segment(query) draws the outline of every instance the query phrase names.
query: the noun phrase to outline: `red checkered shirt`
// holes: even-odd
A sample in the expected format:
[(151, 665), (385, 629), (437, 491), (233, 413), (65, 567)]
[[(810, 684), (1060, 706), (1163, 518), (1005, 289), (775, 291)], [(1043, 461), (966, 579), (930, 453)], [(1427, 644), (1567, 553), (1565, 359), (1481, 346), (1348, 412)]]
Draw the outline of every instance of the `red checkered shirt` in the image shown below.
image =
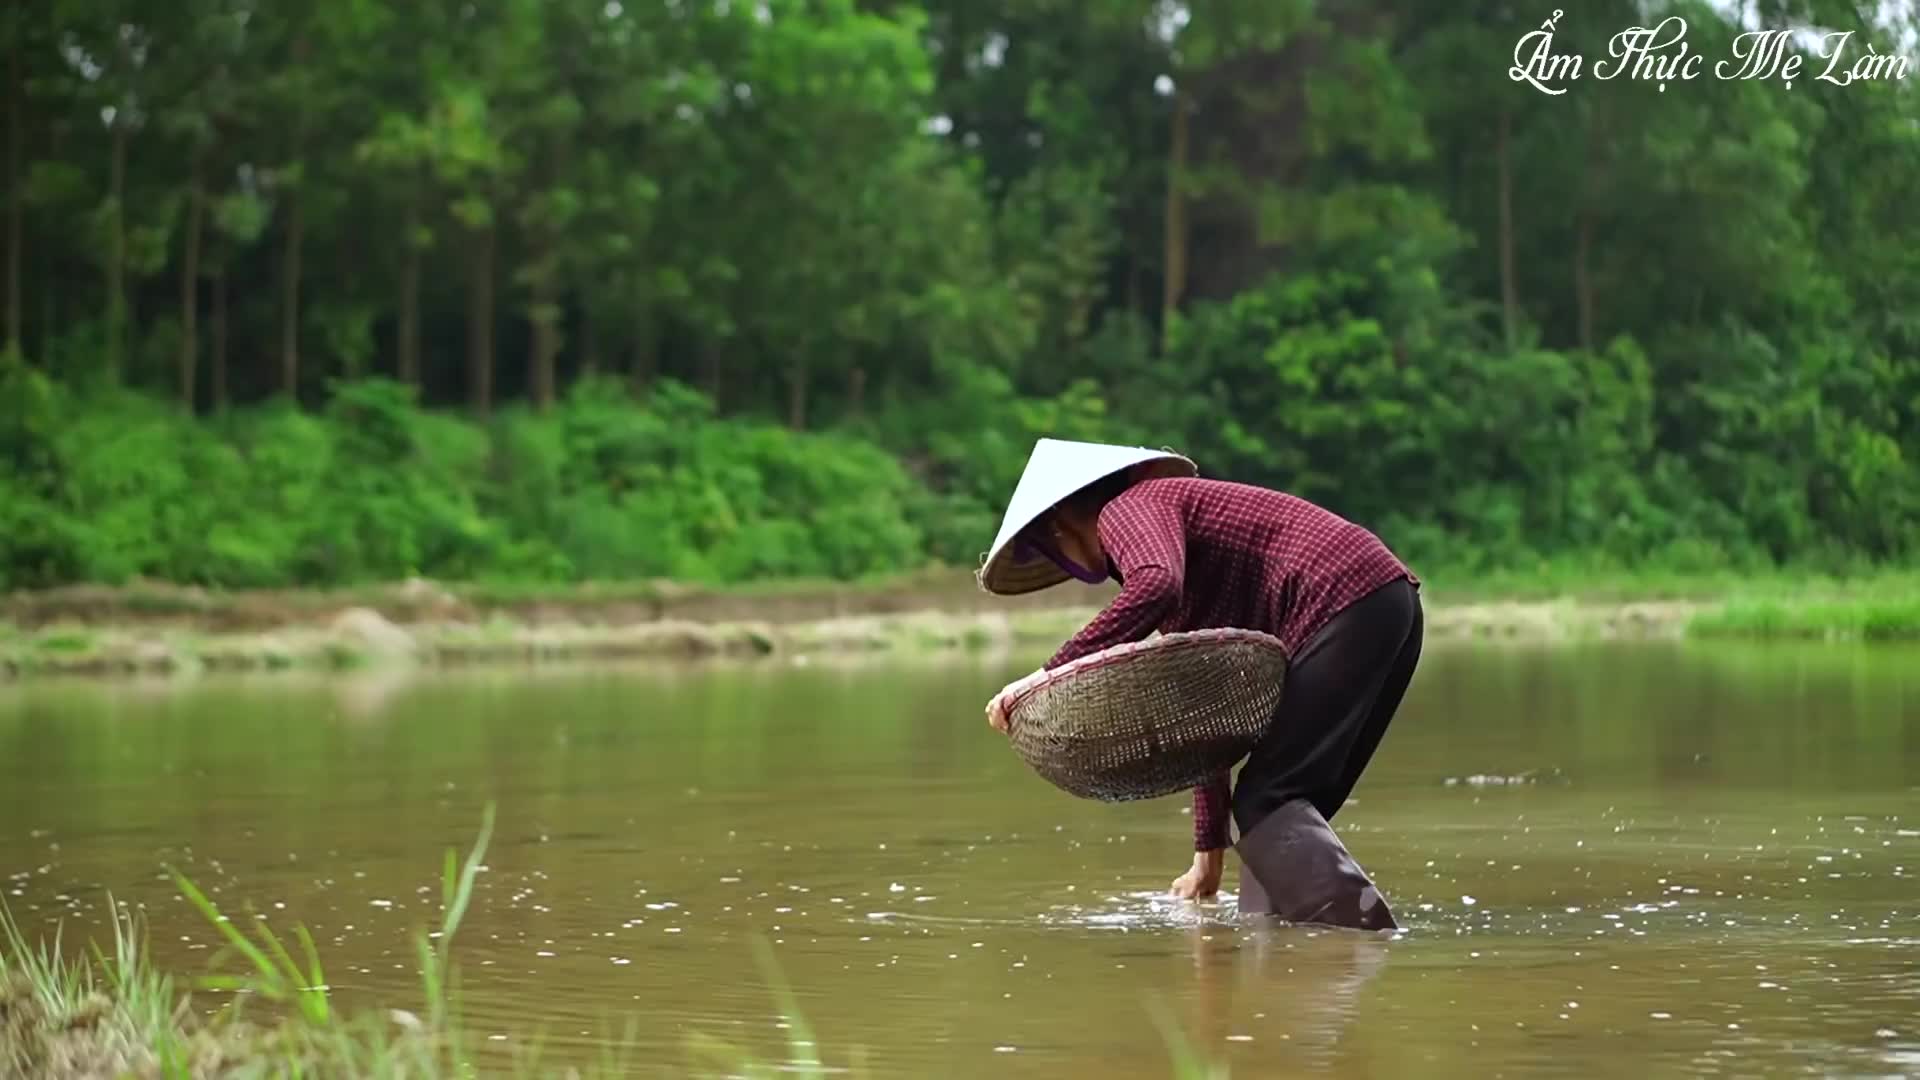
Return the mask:
[[(1165, 634), (1224, 626), (1271, 633), (1293, 654), (1336, 614), (1377, 588), (1401, 578), (1419, 581), (1372, 532), (1303, 499), (1273, 490), (1218, 480), (1178, 478), (1140, 481), (1111, 500), (1098, 517), (1098, 536), (1123, 591), (1045, 664), (1048, 669), (1117, 644), (1144, 639), (1157, 629)], [(1225, 848), (1229, 837), (1229, 772), (1223, 771), (1194, 790), (1195, 846), (1199, 851)]]

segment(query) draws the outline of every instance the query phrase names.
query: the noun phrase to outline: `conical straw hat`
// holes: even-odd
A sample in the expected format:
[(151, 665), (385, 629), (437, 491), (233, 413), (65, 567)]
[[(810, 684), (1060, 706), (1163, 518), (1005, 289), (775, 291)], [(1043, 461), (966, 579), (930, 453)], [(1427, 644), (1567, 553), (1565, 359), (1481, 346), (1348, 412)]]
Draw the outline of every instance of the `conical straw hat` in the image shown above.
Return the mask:
[(1039, 439), (1017, 484), (992, 547), (985, 553), (976, 579), (986, 592), (1013, 596), (1043, 589), (1068, 579), (1067, 573), (1039, 552), (1029, 552), (1022, 561), (1014, 538), (1025, 528), (1067, 496), (1096, 481), (1133, 466), (1152, 462), (1154, 476), (1197, 476), (1198, 470), (1193, 461), (1172, 451), (1044, 438)]

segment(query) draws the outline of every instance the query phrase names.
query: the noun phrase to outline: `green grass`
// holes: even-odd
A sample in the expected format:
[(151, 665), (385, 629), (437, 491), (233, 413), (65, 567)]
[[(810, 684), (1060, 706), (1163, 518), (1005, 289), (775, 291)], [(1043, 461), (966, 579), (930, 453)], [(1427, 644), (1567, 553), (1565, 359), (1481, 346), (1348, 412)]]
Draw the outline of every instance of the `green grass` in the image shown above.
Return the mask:
[(191, 1042), (181, 1023), (184, 1015), (174, 983), (145, 962), (144, 938), (134, 913), (115, 904), (108, 896), (114, 947), (110, 955), (93, 946), (90, 958), (74, 964), (67, 959), (57, 930), (53, 941), (29, 945), (5, 904), (0, 904), (0, 1062), (8, 1075), (46, 1076), (117, 1075), (157, 1065), (163, 1075), (182, 1075)]
[(1444, 568), (1421, 572), (1424, 590), (1435, 602), (1478, 603), (1545, 600), (1567, 598), (1595, 603), (1646, 601), (1713, 601), (1757, 598), (1844, 599), (1885, 595), (1920, 596), (1920, 570), (1897, 567), (1869, 568), (1848, 575), (1803, 568), (1778, 568), (1755, 571), (1598, 567), (1583, 562), (1560, 560), (1490, 572), (1472, 573)]
[[(386, 1077), (472, 1074), (475, 1063), (459, 1023), (451, 945), (472, 895), (474, 880), (491, 833), (494, 809), (489, 804), (478, 840), (462, 867), (449, 849), (443, 873), (443, 917), (437, 940), (422, 932), (416, 935), (425, 1020), (412, 1013), (342, 1015), (333, 1008), (318, 951), (304, 926), (294, 927), (295, 950), (261, 920), (250, 918), (251, 937), (185, 876), (173, 874), (176, 886), (224, 940), (211, 966), (238, 957), (240, 970), (201, 976), (192, 986), (233, 994), (230, 1004), (207, 1021), (199, 1018), (170, 978), (157, 973), (148, 960), (144, 936), (134, 916), (113, 905), (114, 949), (111, 957), (96, 947), (88, 961), (68, 962), (57, 929), (52, 943), (28, 944), (10, 911), (0, 909), (5, 938), (0, 939), (0, 1058), (12, 1074), (54, 1077), (143, 1074), (179, 1077), (217, 1073)], [(243, 1014), (253, 1002), (263, 1003), (269, 1015), (257, 1022)]]
[(90, 651), (96, 646), (98, 638), (95, 634), (84, 629), (68, 628), (61, 628), (41, 633), (35, 640), (35, 645), (40, 651), (65, 654), (76, 654)]
[[(57, 925), (51, 941), (29, 942), (11, 911), (0, 900), (0, 1074), (64, 1079), (100, 1076), (354, 1076), (377, 1080), (485, 1075), (564, 1076), (577, 1080), (630, 1075), (638, 1039), (638, 1021), (629, 1018), (620, 1039), (605, 1043), (595, 1061), (546, 1069), (538, 1034), (507, 1063), (478, 1057), (460, 1013), (460, 974), (452, 953), (493, 828), (494, 806), (488, 804), (476, 843), (463, 861), (449, 848), (441, 870), (442, 916), (437, 933), (415, 932), (414, 948), (420, 979), (418, 1010), (367, 1010), (350, 1016), (334, 1006), (322, 961), (309, 930), (296, 924), (289, 943), (248, 906), (242, 918), (230, 917), (186, 876), (170, 870), (175, 886), (223, 941), (204, 976), (179, 982), (153, 967), (139, 917), (108, 895), (112, 929), (111, 953), (91, 943), (78, 961), (70, 958)], [(765, 938), (755, 938), (755, 961), (788, 1030), (784, 1061), (768, 1062), (734, 1044), (697, 1031), (686, 1038), (687, 1075), (707, 1077), (869, 1076), (864, 1047), (851, 1048), (845, 1066), (828, 1066), (815, 1035)], [(1226, 1080), (1225, 1067), (1204, 1058), (1158, 1003), (1149, 1002), (1150, 1017), (1160, 1027), (1179, 1080)], [(231, 995), (226, 1006), (206, 1018), (190, 1004), (193, 988)]]
[(1425, 582), (1425, 591), (1435, 605), (1563, 600), (1591, 604), (1673, 601), (1698, 605), (1703, 609), (1689, 617), (1685, 629), (1689, 637), (1722, 639), (1875, 640), (1920, 640), (1920, 570), (1886, 567), (1845, 575), (1788, 569), (1759, 571), (1592, 570), (1579, 564), (1549, 563), (1534, 568), (1473, 577), (1436, 573)]
[(323, 646), (322, 653), (327, 665), (336, 670), (353, 670), (368, 667), (373, 663), (373, 657), (364, 650), (354, 646), (338, 642), (330, 642)]
[(1887, 640), (1920, 640), (1920, 590), (1903, 595), (1863, 596), (1840, 600), (1819, 599), (1804, 601), (1762, 598), (1734, 600), (1695, 616), (1686, 628), (1690, 636), (1705, 638)]

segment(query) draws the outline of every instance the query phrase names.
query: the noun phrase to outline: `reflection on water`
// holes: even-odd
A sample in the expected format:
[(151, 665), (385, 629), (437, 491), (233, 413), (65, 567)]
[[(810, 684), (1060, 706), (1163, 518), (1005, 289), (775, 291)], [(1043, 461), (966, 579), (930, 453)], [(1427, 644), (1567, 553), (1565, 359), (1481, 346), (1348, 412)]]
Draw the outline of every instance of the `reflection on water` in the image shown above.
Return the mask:
[(1109, 807), (1070, 799), (1032, 776), (980, 721), (979, 702), (1030, 662), (471, 672), (448, 678), (222, 681), (187, 688), (46, 684), (0, 691), (0, 893), (27, 923), (101, 929), (105, 891), (146, 910), (163, 961), (197, 968), (215, 944), (160, 871), (177, 865), (233, 910), (249, 901), (279, 926), (311, 925), (341, 1001), (412, 1004), (411, 931), (436, 921), (441, 850), (470, 843), (485, 801), (499, 802), (499, 826), (456, 952), (475, 1029), (508, 1049), (544, 1036), (550, 1053), (588, 1052), (634, 1016), (643, 1059), (672, 1073), (697, 1032), (782, 1059), (789, 1033), (753, 963), (753, 939), (769, 941), (832, 1065), (862, 1046), (877, 1075), (1169, 1076), (1156, 1009), (1240, 1074), (1421, 1075), (1904, 1074), (1920, 1060), (1920, 655), (1909, 651), (1619, 645), (1552, 649), (1433, 648), (1369, 775), (1336, 823), (1406, 926), (1382, 937), (1240, 921), (1230, 894), (1196, 905), (1161, 891), (1190, 858), (1184, 799)]

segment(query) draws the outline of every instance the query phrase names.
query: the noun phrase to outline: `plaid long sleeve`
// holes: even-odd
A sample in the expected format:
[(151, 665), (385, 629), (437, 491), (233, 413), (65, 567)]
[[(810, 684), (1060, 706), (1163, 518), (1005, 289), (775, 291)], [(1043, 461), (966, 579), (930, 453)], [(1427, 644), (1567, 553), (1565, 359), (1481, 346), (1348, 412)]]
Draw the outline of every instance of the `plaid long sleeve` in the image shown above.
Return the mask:
[[(1141, 640), (1157, 629), (1168, 633), (1224, 626), (1271, 633), (1293, 655), (1338, 612), (1381, 586), (1404, 577), (1418, 587), (1419, 581), (1371, 531), (1298, 497), (1249, 485), (1195, 478), (1140, 481), (1109, 502), (1099, 518), (1099, 539), (1122, 584), (1122, 593), (1047, 662), (1049, 669), (1120, 643)], [(1230, 774), (1224, 771), (1193, 790), (1195, 849), (1210, 850), (1227, 847), (1230, 836)]]
[(1061, 647), (1045, 666), (1050, 669), (1117, 644), (1142, 640), (1166, 621), (1181, 605), (1186, 565), (1185, 524), (1177, 508), (1164, 502), (1120, 498), (1109, 502), (1098, 520), (1099, 540), (1122, 581), (1122, 592), (1084, 628)]
[(1193, 790), (1194, 839), (1196, 852), (1222, 849), (1230, 845), (1230, 772), (1223, 770)]

